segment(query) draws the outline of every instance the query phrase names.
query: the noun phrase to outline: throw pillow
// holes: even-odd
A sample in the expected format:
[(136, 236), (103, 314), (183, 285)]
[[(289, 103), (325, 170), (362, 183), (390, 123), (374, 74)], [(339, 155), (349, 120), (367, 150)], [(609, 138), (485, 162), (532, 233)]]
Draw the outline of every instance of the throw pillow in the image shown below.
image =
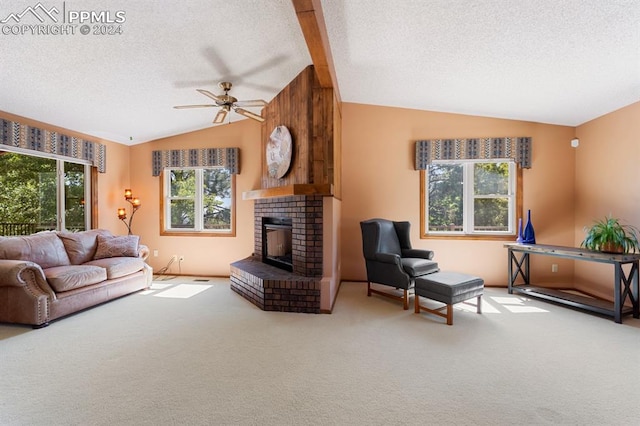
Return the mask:
[(116, 236), (108, 237), (110, 236), (97, 235), (97, 249), (93, 259), (98, 259), (114, 257), (137, 257), (138, 253), (139, 236), (135, 235), (121, 236)]
[(78, 232), (62, 232), (58, 233), (58, 237), (62, 240), (66, 251), (72, 264), (77, 265), (91, 261), (94, 257), (97, 247), (97, 235), (109, 236), (113, 236), (108, 230), (100, 229), (95, 229)]

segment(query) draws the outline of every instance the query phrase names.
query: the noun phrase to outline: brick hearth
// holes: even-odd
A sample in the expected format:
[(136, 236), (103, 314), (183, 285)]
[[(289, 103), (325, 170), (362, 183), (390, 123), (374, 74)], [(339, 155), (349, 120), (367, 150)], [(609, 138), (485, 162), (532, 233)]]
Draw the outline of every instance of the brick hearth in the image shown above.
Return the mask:
[[(255, 200), (254, 209), (254, 255), (231, 264), (231, 289), (249, 300), (263, 310), (276, 311), (320, 313), (320, 284), (323, 268), (323, 197), (318, 195), (309, 196), (299, 195), (294, 196)], [(286, 217), (292, 219), (292, 244), (293, 272), (289, 272), (261, 262), (262, 244), (262, 217)]]
[(265, 311), (277, 311), (311, 313), (320, 313), (320, 281), (312, 277), (303, 277), (273, 266), (265, 264), (258, 258), (254, 256), (232, 263), (230, 281), (233, 290)]

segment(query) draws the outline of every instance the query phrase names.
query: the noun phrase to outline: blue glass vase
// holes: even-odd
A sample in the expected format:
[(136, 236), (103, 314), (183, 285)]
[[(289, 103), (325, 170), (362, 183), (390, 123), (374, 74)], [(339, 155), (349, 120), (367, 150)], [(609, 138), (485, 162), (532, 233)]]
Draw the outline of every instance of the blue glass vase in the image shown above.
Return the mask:
[(517, 234), (516, 243), (520, 244), (523, 243), (523, 235), (522, 222), (522, 218), (519, 218), (518, 221), (518, 225)]
[(524, 230), (523, 235), (523, 241), (521, 241), (525, 244), (535, 244), (536, 242), (535, 237), (535, 233), (534, 228), (531, 221), (531, 212), (532, 211), (528, 210), (528, 214), (527, 223)]

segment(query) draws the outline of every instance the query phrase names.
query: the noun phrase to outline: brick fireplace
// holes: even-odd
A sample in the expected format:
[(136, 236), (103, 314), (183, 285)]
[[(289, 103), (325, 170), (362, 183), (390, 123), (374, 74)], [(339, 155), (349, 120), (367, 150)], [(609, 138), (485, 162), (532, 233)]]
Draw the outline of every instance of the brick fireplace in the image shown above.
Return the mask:
[[(303, 195), (291, 196), (256, 200), (254, 206), (254, 254), (250, 257), (231, 264), (231, 289), (252, 302), (263, 310), (314, 313), (320, 313), (320, 284), (323, 268), (323, 197), (318, 195), (307, 196)], [(292, 223), (292, 272), (264, 263), (262, 257), (263, 234), (262, 227), (264, 217), (290, 218)]]
[[(321, 84), (313, 66), (308, 66), (266, 106), (261, 113), (264, 118), (261, 134), (262, 176), (259, 188), (243, 192), (243, 200), (254, 200), (254, 242), (253, 255), (230, 264), (231, 289), (264, 310), (313, 313), (330, 312), (337, 290), (336, 278), (337, 274), (335, 217), (337, 218), (335, 197), (339, 195), (340, 165), (334, 159), (340, 144), (334, 133), (334, 127), (341, 122), (335, 107), (337, 103), (332, 87)], [(263, 218), (274, 218), (276, 224), (291, 218), (291, 272), (262, 262)], [(269, 173), (267, 153), (272, 132), (280, 126), (287, 127), (291, 137), (290, 166), (282, 175)], [(289, 248), (288, 243), (282, 243), (287, 253)]]

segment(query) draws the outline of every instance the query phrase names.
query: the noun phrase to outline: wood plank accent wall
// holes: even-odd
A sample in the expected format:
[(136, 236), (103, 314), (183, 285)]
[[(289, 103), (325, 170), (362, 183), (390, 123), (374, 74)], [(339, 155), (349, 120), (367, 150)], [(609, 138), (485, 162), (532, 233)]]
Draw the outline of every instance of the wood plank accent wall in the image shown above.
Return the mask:
[(333, 143), (333, 193), (335, 198), (341, 200), (342, 196), (341, 174), (342, 166), (342, 111), (340, 107), (340, 103), (339, 98), (335, 96), (337, 92), (334, 92), (333, 103), (334, 103), (333, 114), (333, 136), (334, 134)]
[[(262, 188), (273, 188), (297, 184), (325, 185), (334, 183), (335, 173), (334, 166), (334, 102), (333, 89), (321, 87), (313, 66), (308, 66), (266, 106), (262, 113), (265, 119), (262, 129)], [(266, 145), (272, 130), (279, 125), (287, 126), (292, 136), (293, 150), (290, 170), (282, 179), (269, 178), (266, 158)]]

